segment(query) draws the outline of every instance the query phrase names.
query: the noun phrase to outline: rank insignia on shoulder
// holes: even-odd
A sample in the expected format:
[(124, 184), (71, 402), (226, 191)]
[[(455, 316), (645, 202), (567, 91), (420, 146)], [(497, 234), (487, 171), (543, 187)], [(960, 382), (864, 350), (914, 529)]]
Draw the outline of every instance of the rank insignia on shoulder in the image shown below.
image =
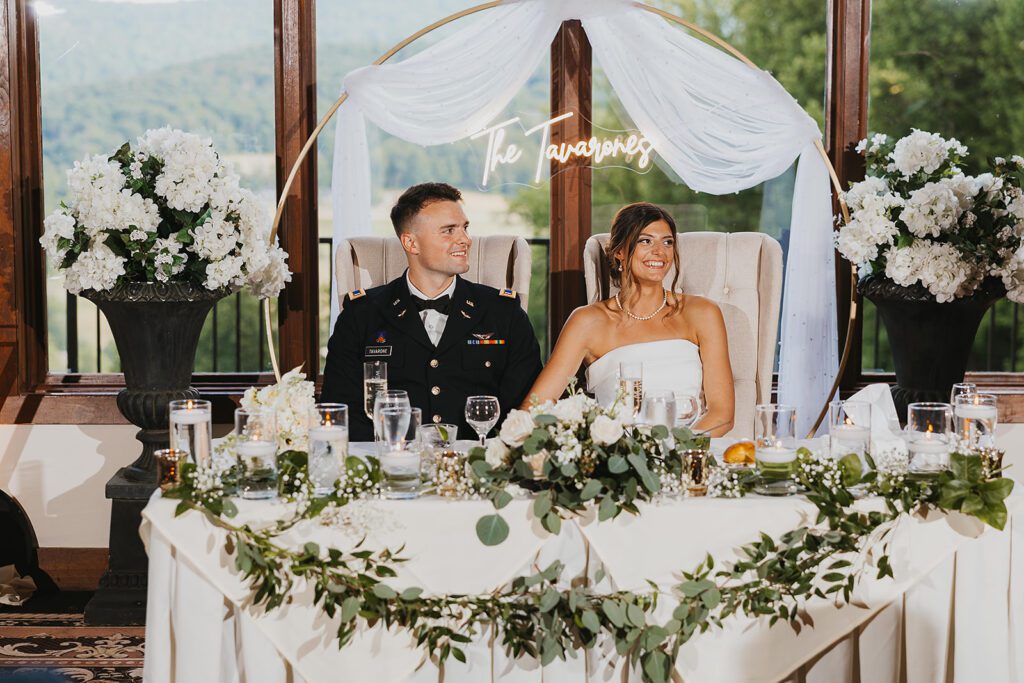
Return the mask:
[(499, 295), (503, 297), (511, 298), (515, 298), (517, 294), (516, 290), (508, 288), (504, 288), (499, 291)]
[(380, 344), (385, 344), (387, 341), (387, 336), (385, 331), (381, 330), (382, 331), (378, 331), (375, 339), (375, 343)]
[(365, 290), (360, 288), (361, 289), (356, 289), (349, 292), (348, 296), (350, 300), (358, 299), (359, 298), (365, 296), (366, 293)]

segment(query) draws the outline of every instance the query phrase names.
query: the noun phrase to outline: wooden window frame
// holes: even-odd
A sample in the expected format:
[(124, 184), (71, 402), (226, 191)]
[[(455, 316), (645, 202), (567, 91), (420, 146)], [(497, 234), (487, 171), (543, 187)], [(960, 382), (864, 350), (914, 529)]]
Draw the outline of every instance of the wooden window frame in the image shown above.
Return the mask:
[[(51, 374), (47, 373), (45, 271), (44, 254), (37, 242), (42, 233), (43, 192), (38, 30), (27, 0), (0, 0), (0, 40), (5, 41), (0, 56), (0, 104), (9, 114), (0, 124), (0, 252), (0, 424), (113, 424), (126, 422), (116, 409), (115, 394), (124, 386), (121, 374)], [(826, 147), (842, 184), (863, 178), (863, 160), (852, 148), (867, 132), (867, 95), (871, 0), (829, 0), (827, 36)], [(288, 197), (280, 229), (281, 244), (288, 252), (293, 278), (277, 301), (281, 369), (302, 365), (315, 375), (319, 367), (319, 330), (317, 232), (308, 227), (317, 224), (316, 151), (313, 147)], [(315, 12), (314, 0), (279, 0), (274, 10), (275, 133), (277, 184), (279, 191), (295, 158), (316, 123)], [(591, 169), (582, 161), (553, 175), (551, 183), (549, 317), (549, 339), (553, 341), (573, 308), (586, 304), (582, 273), (582, 249), (591, 232)], [(551, 45), (551, 111), (577, 110), (581, 114), (552, 128), (552, 140), (589, 138), (592, 101), (592, 57), (589, 43), (579, 21), (565, 22)], [(224, 420), (246, 386), (271, 383), (270, 373), (196, 373), (192, 384), (214, 400), (217, 415)], [(1024, 376), (1007, 373), (971, 373), (971, 377), (985, 387), (999, 391), (1014, 401), (1008, 412), (1024, 414)], [(860, 329), (841, 385), (846, 395), (871, 381), (892, 381), (892, 376), (863, 375), (860, 362), (861, 336)], [(841, 338), (845, 335), (850, 285), (848, 275), (837, 254), (837, 294)]]

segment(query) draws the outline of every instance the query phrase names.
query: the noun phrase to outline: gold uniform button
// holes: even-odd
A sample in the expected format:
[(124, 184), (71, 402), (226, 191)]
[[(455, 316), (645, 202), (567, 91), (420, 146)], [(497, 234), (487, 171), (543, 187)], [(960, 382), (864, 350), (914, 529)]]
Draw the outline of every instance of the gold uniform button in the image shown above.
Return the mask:
[(440, 394), (441, 390), (438, 386), (434, 386), (431, 390), (432, 395), (436, 396)]
[(433, 415), (431, 420), (435, 423), (441, 423), (442, 419), (443, 418), (439, 415)]
[(489, 368), (490, 366), (491, 368), (491, 361), (485, 361), (484, 365)]
[(437, 359), (432, 359), (429, 363), (430, 367), (432, 368), (436, 368), (440, 365)]

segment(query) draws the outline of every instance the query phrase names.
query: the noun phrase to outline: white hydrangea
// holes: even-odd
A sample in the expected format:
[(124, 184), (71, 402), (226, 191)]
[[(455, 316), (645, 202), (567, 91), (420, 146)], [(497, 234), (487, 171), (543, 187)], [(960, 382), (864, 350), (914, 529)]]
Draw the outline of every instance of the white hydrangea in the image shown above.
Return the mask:
[(166, 199), (169, 206), (174, 209), (195, 212), (201, 211), (208, 202), (208, 189), (221, 165), (210, 139), (168, 127), (148, 131), (138, 139), (138, 150), (163, 160), (164, 165), (155, 182), (156, 192)]
[(963, 210), (957, 196), (948, 185), (937, 183), (928, 183), (921, 188), (910, 193), (905, 206), (900, 214), (900, 219), (904, 222), (911, 233), (918, 237), (937, 237), (944, 232), (950, 232), (956, 227)]
[(886, 179), (870, 176), (862, 181), (855, 183), (845, 195), (846, 202), (850, 210), (855, 212), (861, 210), (864, 206), (864, 198), (872, 196), (882, 196), (890, 193), (890, 189)]
[(210, 290), (214, 290), (225, 287), (240, 286), (244, 283), (245, 278), (242, 270), (244, 263), (241, 256), (227, 256), (220, 260), (209, 264), (206, 269), (206, 278), (203, 285)]
[(44, 233), (40, 241), (48, 256), (54, 262), (62, 261), (66, 252), (58, 247), (58, 242), (61, 238), (70, 240), (74, 237), (75, 223), (75, 218), (60, 211), (56, 211), (44, 220)]
[(251, 294), (261, 299), (276, 296), (284, 287), (286, 283), (291, 281), (291, 274), (286, 263), (287, 255), (285, 251), (275, 246), (266, 256), (267, 264), (260, 270), (249, 270), (248, 288)]
[[(120, 148), (114, 155), (92, 155), (76, 162), (67, 174), (70, 199), (47, 219), (40, 243), (59, 268), (67, 258), (67, 250), (59, 247), (61, 240), (90, 245), (80, 259), (111, 235), (125, 240), (132, 259), (126, 262), (107, 251), (90, 255), (71, 272), (66, 272), (66, 284), (74, 293), (97, 285), (114, 286), (117, 272), (137, 280), (148, 278), (165, 283), (183, 271), (193, 277), (187, 265), (201, 259), (208, 263), (202, 284), (210, 289), (246, 286), (261, 299), (275, 296), (291, 278), (284, 251), (267, 240), (268, 216), (265, 208), (251, 192), (240, 187), (238, 174), (218, 157), (209, 139), (168, 127), (147, 131), (137, 142), (137, 148), (127, 156)], [(192, 214), (171, 224), (169, 237), (156, 239), (163, 207)], [(147, 196), (133, 191), (126, 183), (128, 177), (153, 183)], [(193, 225), (202, 217), (203, 223), (189, 230), (188, 246), (178, 240), (182, 224)], [(158, 160), (156, 178), (143, 175), (143, 166), (152, 160)]]
[(952, 301), (964, 285), (974, 276), (967, 268), (958, 251), (952, 245), (921, 240), (917, 240), (909, 247), (891, 248), (886, 252), (886, 266), (885, 275), (895, 283), (902, 286), (910, 286), (920, 282), (934, 295), (939, 303)]
[(89, 249), (82, 252), (71, 266), (65, 272), (65, 288), (74, 295), (84, 290), (106, 290), (112, 288), (116, 283), (118, 278), (125, 273), (125, 259), (114, 254), (106, 245), (99, 243), (94, 243)]
[(908, 177), (920, 171), (930, 174), (937, 170), (948, 157), (947, 141), (937, 134), (914, 129), (911, 134), (904, 137), (897, 142), (890, 157), (895, 169), (904, 177)]
[(859, 265), (872, 261), (878, 257), (878, 244), (870, 238), (863, 226), (857, 219), (852, 219), (849, 223), (841, 227), (836, 237), (836, 247), (842, 256), (852, 263)]
[(156, 240), (153, 249), (156, 254), (154, 262), (156, 268), (155, 273), (156, 279), (161, 282), (168, 282), (170, 278), (182, 271), (185, 266), (185, 258), (181, 254), (182, 244), (174, 238), (161, 238)]
[(232, 253), (238, 246), (239, 233), (231, 222), (226, 220), (223, 210), (213, 210), (210, 217), (201, 225), (191, 230), (194, 241), (194, 250), (199, 257), (210, 261), (217, 261)]

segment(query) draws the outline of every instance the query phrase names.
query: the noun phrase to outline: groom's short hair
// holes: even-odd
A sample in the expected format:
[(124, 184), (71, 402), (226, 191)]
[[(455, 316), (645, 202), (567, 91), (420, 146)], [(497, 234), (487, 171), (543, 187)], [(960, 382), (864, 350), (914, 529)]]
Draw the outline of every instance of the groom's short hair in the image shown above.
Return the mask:
[(412, 186), (403, 193), (392, 208), (390, 215), (396, 235), (401, 236), (406, 230), (411, 219), (427, 205), (439, 201), (450, 201), (457, 202), (463, 200), (460, 190), (446, 183), (430, 182)]

